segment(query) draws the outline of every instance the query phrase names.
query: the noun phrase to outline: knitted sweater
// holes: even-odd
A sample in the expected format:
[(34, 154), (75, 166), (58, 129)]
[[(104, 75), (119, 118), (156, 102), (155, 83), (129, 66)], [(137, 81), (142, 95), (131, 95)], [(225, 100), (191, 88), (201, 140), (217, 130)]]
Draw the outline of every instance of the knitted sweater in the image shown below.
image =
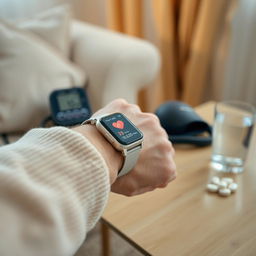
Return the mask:
[(1, 234), (0, 245), (0, 256), (24, 256), (39, 256), (43, 255), (52, 256), (58, 256), (73, 255), (82, 243), (87, 233), (95, 224), (100, 217), (106, 204), (110, 189), (109, 176), (107, 166), (101, 155), (89, 141), (79, 133), (66, 128), (55, 127), (47, 129), (34, 129), (30, 131), (17, 142), (0, 148), (0, 230)]

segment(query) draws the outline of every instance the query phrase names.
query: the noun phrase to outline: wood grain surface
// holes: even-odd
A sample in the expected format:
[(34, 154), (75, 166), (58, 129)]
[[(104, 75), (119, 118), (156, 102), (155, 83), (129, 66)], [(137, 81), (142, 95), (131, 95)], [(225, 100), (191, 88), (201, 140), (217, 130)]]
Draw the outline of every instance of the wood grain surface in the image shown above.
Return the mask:
[[(178, 171), (178, 178), (164, 189), (160, 189), (135, 197), (126, 197), (111, 193), (108, 205), (102, 218), (107, 224), (141, 251), (148, 255), (175, 256), (202, 256), (223, 255), (227, 256), (234, 255), (251, 256), (256, 255), (256, 167), (255, 154), (256, 135), (254, 130), (253, 140), (250, 148), (249, 159), (243, 174), (231, 175), (224, 175), (233, 177), (239, 186), (237, 192), (226, 198), (206, 192), (206, 184), (215, 173), (210, 166), (211, 147), (198, 148), (181, 146), (175, 147), (176, 151), (175, 159)], [(212, 122), (214, 103), (210, 102), (196, 108), (197, 112), (207, 121)]]

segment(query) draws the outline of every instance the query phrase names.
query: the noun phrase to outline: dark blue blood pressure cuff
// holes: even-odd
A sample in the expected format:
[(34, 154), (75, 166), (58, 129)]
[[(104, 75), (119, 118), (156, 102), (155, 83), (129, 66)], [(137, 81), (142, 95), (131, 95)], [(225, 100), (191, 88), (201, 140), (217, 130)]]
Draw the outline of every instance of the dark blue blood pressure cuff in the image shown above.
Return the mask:
[(166, 131), (168, 135), (171, 142), (175, 144), (191, 144), (199, 146), (206, 146), (211, 144), (212, 140), (212, 127), (206, 122), (195, 112), (193, 108), (186, 104), (182, 102), (178, 101), (169, 101), (159, 106), (155, 113), (160, 120), (161, 125)]

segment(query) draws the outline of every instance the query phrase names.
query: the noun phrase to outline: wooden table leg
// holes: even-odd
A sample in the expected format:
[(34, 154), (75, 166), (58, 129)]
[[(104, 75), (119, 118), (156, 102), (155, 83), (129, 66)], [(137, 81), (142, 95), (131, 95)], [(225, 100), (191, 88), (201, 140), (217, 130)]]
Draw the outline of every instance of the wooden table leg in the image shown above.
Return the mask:
[(110, 241), (109, 228), (106, 223), (105, 224), (102, 220), (101, 223), (101, 232), (102, 248), (102, 255), (105, 256), (110, 256)]

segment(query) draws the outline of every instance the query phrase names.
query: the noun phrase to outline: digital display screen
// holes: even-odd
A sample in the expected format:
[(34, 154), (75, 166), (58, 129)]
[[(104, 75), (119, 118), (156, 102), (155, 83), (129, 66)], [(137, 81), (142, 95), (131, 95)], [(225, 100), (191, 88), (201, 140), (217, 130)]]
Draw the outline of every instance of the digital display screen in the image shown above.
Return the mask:
[(120, 113), (114, 113), (114, 114), (101, 118), (100, 122), (110, 133), (118, 142), (124, 145), (128, 145), (137, 141), (143, 138), (143, 134), (122, 114)]
[(57, 99), (60, 111), (63, 111), (77, 109), (82, 107), (81, 100), (80, 101), (80, 96), (79, 94), (75, 92), (70, 92), (72, 93), (65, 93), (57, 95)]

